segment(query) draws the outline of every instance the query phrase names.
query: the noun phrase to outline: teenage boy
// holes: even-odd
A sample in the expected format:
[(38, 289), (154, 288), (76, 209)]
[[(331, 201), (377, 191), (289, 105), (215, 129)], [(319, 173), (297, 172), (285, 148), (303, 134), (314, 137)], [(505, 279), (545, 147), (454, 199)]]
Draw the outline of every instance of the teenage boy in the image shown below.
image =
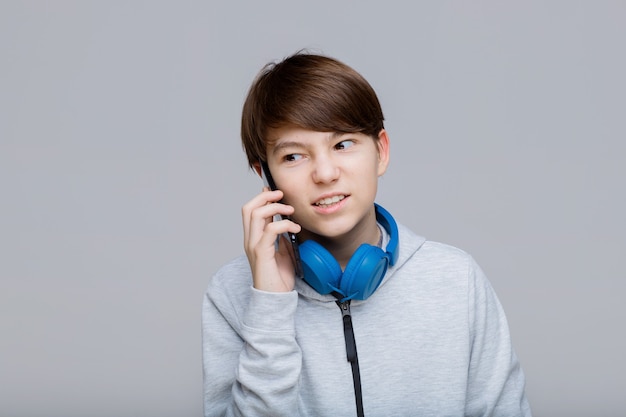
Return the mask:
[[(383, 114), (375, 92), (363, 77), (345, 64), (324, 56), (301, 53), (265, 67), (253, 83), (243, 107), (242, 141), (250, 166), (261, 176), (264, 167), (277, 189), (265, 188), (242, 208), (245, 254), (224, 266), (209, 282), (203, 305), (204, 416), (467, 416), (531, 416), (524, 390), (524, 376), (511, 345), (507, 323), (499, 301), (483, 273), (470, 256), (455, 248), (423, 239), (395, 221), (389, 213), (375, 204), (378, 180), (388, 167), (390, 141), (383, 125)], [(289, 240), (296, 233), (299, 246)]]

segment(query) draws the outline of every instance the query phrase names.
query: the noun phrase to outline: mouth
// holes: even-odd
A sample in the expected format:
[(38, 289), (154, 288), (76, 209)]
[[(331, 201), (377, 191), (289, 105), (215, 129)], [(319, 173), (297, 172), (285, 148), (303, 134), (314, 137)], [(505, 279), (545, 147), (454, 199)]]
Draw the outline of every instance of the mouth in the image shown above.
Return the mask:
[(348, 196), (345, 195), (335, 195), (335, 196), (324, 198), (317, 201), (313, 203), (314, 206), (322, 208), (326, 208), (331, 207), (336, 204), (343, 200)]

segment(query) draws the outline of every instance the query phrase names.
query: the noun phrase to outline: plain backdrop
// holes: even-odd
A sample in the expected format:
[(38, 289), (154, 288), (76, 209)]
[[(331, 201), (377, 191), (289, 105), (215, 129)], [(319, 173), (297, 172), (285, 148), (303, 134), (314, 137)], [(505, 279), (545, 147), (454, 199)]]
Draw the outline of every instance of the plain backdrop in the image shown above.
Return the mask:
[(382, 180), (378, 200), (400, 221), (427, 238), (458, 246), (472, 254), (486, 271), (507, 312), (513, 340), (527, 376), (527, 392), (536, 417), (626, 416), (626, 347), (624, 298), (626, 115), (626, 1), (316, 1), (69, 1), (1, 0), (0, 13), (0, 415), (10, 417), (52, 417), (199, 416), (202, 412), (200, 308), (208, 278), (219, 266), (242, 252), (240, 206), (261, 189), (261, 181), (248, 170), (239, 139), (240, 109), (248, 87), (262, 66), (303, 48), (337, 57), (360, 71), (376, 89), (383, 106), (392, 148), (392, 165)]

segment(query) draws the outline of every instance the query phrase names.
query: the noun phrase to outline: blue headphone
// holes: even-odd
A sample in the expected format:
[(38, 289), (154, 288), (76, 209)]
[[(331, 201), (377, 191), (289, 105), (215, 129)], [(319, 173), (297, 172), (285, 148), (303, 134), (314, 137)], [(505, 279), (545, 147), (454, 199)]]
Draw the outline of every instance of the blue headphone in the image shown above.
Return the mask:
[(389, 265), (394, 265), (398, 257), (398, 230), (397, 225), (390, 213), (375, 203), (376, 217), (377, 221), (384, 227), (390, 238), (385, 251), (376, 246), (365, 244), (360, 245), (350, 259), (343, 273), (338, 262), (324, 247), (312, 240), (305, 241), (299, 246), (300, 258), (303, 266), (304, 280), (320, 294), (334, 293), (342, 296), (341, 301), (345, 301), (351, 299), (364, 300), (371, 296), (381, 283)]

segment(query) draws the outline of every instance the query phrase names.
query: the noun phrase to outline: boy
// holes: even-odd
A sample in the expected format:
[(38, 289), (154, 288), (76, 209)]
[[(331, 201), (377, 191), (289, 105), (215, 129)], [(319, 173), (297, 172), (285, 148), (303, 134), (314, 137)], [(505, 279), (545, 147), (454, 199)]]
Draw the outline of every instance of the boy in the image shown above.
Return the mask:
[[(224, 266), (210, 281), (203, 303), (204, 416), (362, 416), (531, 416), (524, 390), (524, 376), (512, 348), (505, 316), (492, 288), (472, 258), (458, 249), (423, 239), (396, 222), (390, 214), (374, 203), (378, 180), (389, 164), (389, 139), (383, 124), (383, 114), (374, 91), (364, 78), (345, 64), (324, 56), (299, 53), (276, 64), (266, 66), (254, 82), (243, 107), (242, 140), (250, 166), (260, 175), (270, 176), (278, 190), (265, 189), (242, 208), (245, 255)], [(296, 234), (299, 245), (290, 242), (289, 235)]]

